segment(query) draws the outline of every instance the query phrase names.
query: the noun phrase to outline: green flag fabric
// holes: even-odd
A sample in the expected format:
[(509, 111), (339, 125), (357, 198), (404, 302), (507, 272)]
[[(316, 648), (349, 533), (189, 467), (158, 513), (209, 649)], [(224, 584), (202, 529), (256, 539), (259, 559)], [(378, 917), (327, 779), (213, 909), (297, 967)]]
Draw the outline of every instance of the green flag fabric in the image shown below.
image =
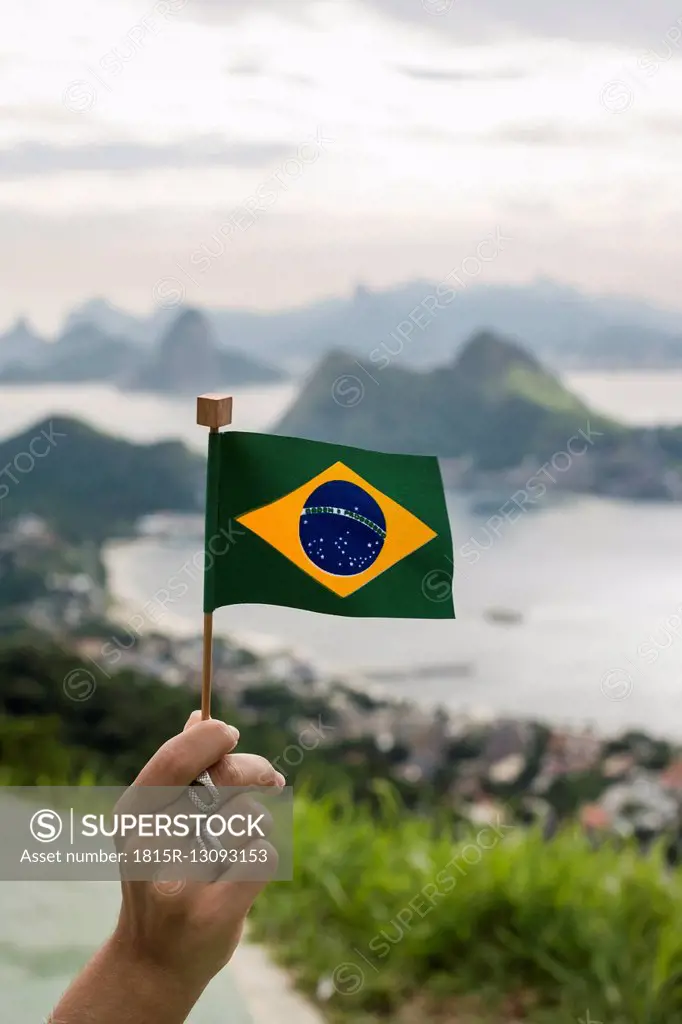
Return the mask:
[(343, 616), (421, 618), (454, 618), (452, 591), (453, 556), (451, 534), (439, 466), (436, 457), (388, 454), (302, 439), (229, 430), (210, 434), (207, 488), (204, 610), (209, 613), (221, 606), (246, 603), (278, 605)]

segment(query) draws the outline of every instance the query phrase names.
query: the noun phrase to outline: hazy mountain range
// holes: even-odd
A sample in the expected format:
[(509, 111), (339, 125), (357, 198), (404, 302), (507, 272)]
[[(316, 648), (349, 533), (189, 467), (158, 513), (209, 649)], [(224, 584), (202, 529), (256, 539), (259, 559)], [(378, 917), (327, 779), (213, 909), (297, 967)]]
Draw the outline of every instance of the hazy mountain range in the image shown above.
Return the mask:
[[(309, 369), (323, 354), (339, 348), (353, 353), (369, 364), (380, 365), (388, 359), (420, 367), (435, 366), (450, 358), (473, 332), (489, 329), (517, 339), (554, 369), (595, 368), (601, 369), (682, 367), (682, 313), (622, 297), (593, 297), (546, 279), (527, 286), (471, 284), (466, 288), (416, 281), (381, 291), (358, 287), (352, 296), (331, 298), (299, 308), (266, 313), (237, 309), (206, 309), (202, 328), (186, 320), (186, 349), (198, 344), (196, 366), (203, 364), (222, 379), (207, 383), (207, 387), (254, 382)], [(177, 351), (184, 346), (179, 334), (177, 309), (158, 309), (147, 317), (137, 317), (101, 299), (91, 299), (69, 314), (57, 338), (49, 345), (22, 319), (0, 337), (0, 373), (6, 379), (84, 380), (93, 379), (114, 380), (124, 386), (192, 390), (183, 373), (176, 375), (160, 367), (163, 345), (175, 323), (173, 350), (175, 366), (189, 367)], [(232, 364), (218, 360), (218, 350), (229, 350)]]
[(236, 385), (272, 382), (282, 378), (283, 372), (239, 351), (219, 344), (207, 316), (195, 310), (185, 310), (175, 316), (158, 341), (148, 344), (117, 332), (117, 313), (112, 309), (112, 315), (102, 318), (106, 326), (75, 315), (69, 318), (63, 332), (52, 344), (38, 337), (23, 320), (0, 338), (0, 381), (19, 383), (107, 381), (126, 389), (171, 393), (199, 393)]

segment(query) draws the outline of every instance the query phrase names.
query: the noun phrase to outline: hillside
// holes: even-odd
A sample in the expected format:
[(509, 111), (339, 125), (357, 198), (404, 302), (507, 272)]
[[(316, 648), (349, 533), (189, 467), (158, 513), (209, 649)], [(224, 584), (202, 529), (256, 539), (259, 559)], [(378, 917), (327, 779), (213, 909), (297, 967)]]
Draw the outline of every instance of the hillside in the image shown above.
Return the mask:
[[(584, 448), (584, 457), (571, 459), (557, 475), (556, 485), (578, 491), (633, 498), (682, 499), (682, 429), (632, 430), (591, 410), (536, 359), (516, 343), (487, 332), (474, 335), (451, 363), (423, 374), (388, 362), (384, 368), (336, 351), (322, 360), (276, 428), (281, 433), (389, 451), (437, 454), (443, 461), (448, 485), (475, 489), (516, 487), (557, 454), (566, 452), (568, 441), (578, 434), (572, 448)], [(580, 440), (582, 431), (589, 431), (590, 445)]]
[[(481, 469), (506, 469), (520, 464), (526, 456), (550, 456), (578, 428), (585, 427), (588, 417), (613, 436), (621, 429), (594, 415), (531, 355), (518, 345), (487, 332), (473, 336), (454, 361), (430, 372), (418, 373), (390, 363), (383, 371), (368, 363), (368, 372), (344, 353), (334, 353), (324, 358), (276, 429), (280, 432), (392, 451), (435, 453), (444, 458), (472, 457)], [(364, 390), (360, 402), (356, 399), (360, 388)]]
[(77, 420), (56, 416), (30, 427), (19, 435), (0, 443), (0, 465), (5, 467), (0, 478), (0, 517), (5, 520), (27, 513), (39, 515), (66, 539), (77, 541), (91, 539), (99, 541), (120, 532), (127, 532), (136, 519), (147, 514), (162, 511), (188, 511), (201, 509), (204, 466), (201, 457), (191, 454), (180, 442), (163, 442), (150, 445), (139, 445), (101, 433)]
[(237, 350), (220, 348), (207, 318), (197, 310), (186, 310), (170, 325), (157, 348), (127, 383), (133, 388), (174, 393), (198, 393), (241, 385), (274, 382), (282, 377), (281, 372)]

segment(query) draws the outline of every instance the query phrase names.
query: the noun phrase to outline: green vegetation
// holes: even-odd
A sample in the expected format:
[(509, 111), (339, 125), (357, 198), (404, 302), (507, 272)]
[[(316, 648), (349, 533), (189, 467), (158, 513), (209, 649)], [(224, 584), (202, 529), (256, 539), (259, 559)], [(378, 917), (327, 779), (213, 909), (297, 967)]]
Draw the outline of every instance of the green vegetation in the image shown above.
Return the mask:
[(103, 784), (116, 781), (108, 778), (99, 759), (97, 761), (101, 774), (97, 777), (92, 770), (94, 762), (92, 752), (64, 746), (61, 722), (57, 717), (29, 718), (17, 718), (0, 714), (0, 785), (28, 786), (45, 785), (68, 785), (91, 784), (97, 779)]
[(42, 517), (65, 539), (79, 543), (88, 540), (100, 542), (118, 533), (127, 533), (139, 517), (159, 511), (191, 511), (200, 509), (204, 468), (203, 459), (189, 452), (180, 442), (163, 442), (151, 445), (140, 445), (106, 435), (76, 420), (55, 416), (0, 444), (0, 466), (4, 466), (0, 495), (4, 521), (28, 512)]
[(299, 795), (296, 806), (296, 875), (293, 883), (272, 885), (255, 911), (256, 935), (273, 944), (281, 960), (294, 969), (302, 987), (327, 997), (333, 1018), (340, 1021), (447, 1022), (507, 1022), (526, 1020), (539, 1024), (576, 1024), (580, 1017), (611, 1024), (668, 1024), (682, 1016), (682, 875), (667, 875), (660, 852), (644, 858), (634, 849), (606, 844), (595, 850), (584, 836), (566, 831), (549, 843), (536, 831), (491, 829), (455, 835), (447, 824), (406, 814), (387, 794), (379, 816), (341, 797), (315, 801)]
[[(180, 731), (196, 704), (196, 699), (185, 688), (174, 688), (130, 672), (122, 672), (108, 677), (36, 632), (17, 638), (10, 638), (0, 645), (0, 762), (5, 768), (24, 773), (31, 768), (36, 776), (55, 778), (55, 761), (59, 752), (59, 769), (56, 774), (61, 783), (75, 783), (85, 769), (104, 782), (127, 784), (134, 779), (141, 767), (166, 739)], [(30, 762), (25, 753), (31, 749)]]
[[(488, 827), (463, 825), (440, 801), (439, 795), (405, 787), (401, 793), (383, 779), (387, 767), (374, 747), (361, 739), (318, 748), (310, 740), (297, 744), (306, 721), (334, 725), (318, 698), (302, 700), (275, 683), (253, 690), (238, 719), (242, 749), (257, 749), (276, 761), (291, 743), (301, 755), (286, 775), (297, 785), (295, 881), (273, 884), (255, 906), (254, 930), (292, 970), (299, 984), (323, 1003), (331, 1020), (359, 1024), (516, 1024), (575, 1024), (580, 1018), (612, 1024), (665, 1024), (682, 1018), (682, 874), (667, 870), (662, 846), (645, 856), (623, 842), (606, 842), (595, 848), (585, 836), (566, 829), (549, 842), (537, 831), (496, 822)], [(0, 784), (130, 782), (155, 749), (181, 728), (198, 701), (197, 694), (125, 671), (108, 677), (37, 634), (26, 634), (0, 644)], [(625, 739), (647, 747), (647, 756), (659, 761), (663, 754), (645, 735), (633, 734)], [(236, 718), (217, 700), (215, 716)], [(87, 700), (79, 699), (87, 682), (93, 689)]]
[(506, 383), (507, 390), (555, 412), (567, 412), (577, 414), (585, 419), (589, 414), (588, 407), (563, 386), (557, 378), (541, 370), (534, 369), (526, 366), (519, 365), (512, 368), (509, 372)]
[(27, 604), (45, 596), (48, 592), (45, 572), (31, 565), (24, 565), (20, 564), (6, 552), (0, 552), (0, 578), (2, 578), (2, 588), (0, 592), (0, 609), (11, 609), (19, 605)]
[(94, 545), (86, 543), (77, 547), (51, 541), (38, 545), (16, 545), (0, 551), (0, 630), (20, 612), (22, 606), (28, 605), (50, 594), (49, 580), (51, 575), (71, 576), (82, 573), (91, 577), (97, 583), (103, 587), (105, 579), (105, 570), (100, 558), (99, 549)]
[[(36, 775), (52, 777), (56, 745), (67, 757), (60, 761), (59, 780), (75, 782), (84, 770), (112, 784), (129, 784), (153, 753), (171, 736), (181, 731), (186, 721), (199, 704), (198, 694), (128, 670), (109, 674), (65, 650), (38, 632), (11, 635), (0, 643), (0, 764), (23, 773), (26, 766), (10, 722), (20, 720), (47, 742), (33, 745), (31, 766)], [(240, 729), (242, 750), (256, 750), (277, 763), (291, 783), (305, 783), (313, 794), (320, 796), (343, 789), (358, 799), (372, 799), (372, 778), (386, 776), (391, 760), (399, 756), (399, 749), (383, 756), (369, 739), (341, 740), (330, 749), (321, 740), (333, 732), (334, 714), (318, 697), (294, 697), (286, 687), (275, 683), (253, 687), (237, 714), (215, 695), (213, 714), (233, 722)], [(435, 795), (420, 787), (405, 782), (397, 788), (402, 800), (411, 808), (432, 806)], [(298, 741), (308, 727), (303, 745)]]

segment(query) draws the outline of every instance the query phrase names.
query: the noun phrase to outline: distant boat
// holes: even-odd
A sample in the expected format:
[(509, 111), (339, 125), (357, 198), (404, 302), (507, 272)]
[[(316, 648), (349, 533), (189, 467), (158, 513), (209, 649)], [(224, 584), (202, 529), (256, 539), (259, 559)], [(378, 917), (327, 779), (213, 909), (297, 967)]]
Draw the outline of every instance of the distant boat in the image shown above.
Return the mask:
[(513, 609), (495, 608), (486, 610), (484, 616), (487, 620), (493, 623), (505, 625), (517, 625), (523, 623), (524, 617), (522, 613)]

